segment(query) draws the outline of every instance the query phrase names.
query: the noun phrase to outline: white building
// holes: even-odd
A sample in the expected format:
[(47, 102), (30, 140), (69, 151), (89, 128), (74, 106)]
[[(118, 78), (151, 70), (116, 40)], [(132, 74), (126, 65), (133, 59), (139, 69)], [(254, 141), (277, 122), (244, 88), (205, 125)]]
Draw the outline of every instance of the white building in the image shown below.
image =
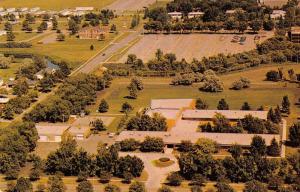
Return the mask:
[(276, 20), (274, 19), (284, 18), (286, 14), (286, 11), (280, 10), (273, 10), (272, 15), (271, 13), (270, 18)]
[(181, 12), (169, 12), (168, 15), (173, 19), (181, 19), (183, 15)]
[(94, 7), (77, 7), (76, 6), (75, 11), (93, 11), (94, 9)]
[(74, 13), (70, 10), (62, 10), (59, 14), (64, 17), (66, 17), (71, 15)]
[(11, 13), (16, 11), (16, 8), (8, 8), (5, 10), (9, 13)]
[(188, 12), (188, 17), (189, 19), (194, 18), (198, 18), (203, 17), (204, 13), (205, 12), (190, 12), (189, 14)]
[(4, 30), (0, 30), (0, 36), (6, 35), (7, 33), (8, 32)]

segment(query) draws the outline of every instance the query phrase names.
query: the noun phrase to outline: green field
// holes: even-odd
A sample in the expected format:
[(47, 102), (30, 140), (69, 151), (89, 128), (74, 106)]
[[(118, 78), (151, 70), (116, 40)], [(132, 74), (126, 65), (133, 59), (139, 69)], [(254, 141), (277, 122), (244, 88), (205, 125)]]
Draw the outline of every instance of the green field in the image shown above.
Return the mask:
[(12, 0), (0, 0), (0, 3), (1, 7), (17, 7), (15, 8), (22, 7), (41, 7), (42, 9), (51, 10), (59, 10), (67, 8), (71, 8), (83, 6), (91, 6), (99, 9), (104, 7), (112, 3), (115, 0), (62, 0)]
[(16, 74), (17, 71), (22, 67), (27, 66), (30, 62), (31, 64), (31, 59), (18, 59), (17, 61), (10, 64), (9, 63), (9, 68), (7, 69), (0, 69), (0, 77), (5, 81), (9, 80), (8, 79), (12, 77), (14, 78)]

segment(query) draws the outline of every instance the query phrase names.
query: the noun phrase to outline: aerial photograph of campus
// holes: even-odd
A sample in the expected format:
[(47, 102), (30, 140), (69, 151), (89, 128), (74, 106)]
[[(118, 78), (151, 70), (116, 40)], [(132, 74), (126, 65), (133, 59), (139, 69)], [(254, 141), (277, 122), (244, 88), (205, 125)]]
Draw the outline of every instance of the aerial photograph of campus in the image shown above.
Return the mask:
[(300, 192), (300, 0), (0, 0), (0, 192)]

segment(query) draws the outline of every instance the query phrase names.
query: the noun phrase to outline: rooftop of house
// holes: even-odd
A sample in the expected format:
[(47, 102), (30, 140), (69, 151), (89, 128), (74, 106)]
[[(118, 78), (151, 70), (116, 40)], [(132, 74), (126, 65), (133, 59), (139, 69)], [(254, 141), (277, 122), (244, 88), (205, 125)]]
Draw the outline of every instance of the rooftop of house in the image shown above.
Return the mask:
[(152, 101), (151, 99), (151, 104), (150, 108), (153, 109), (179, 109), (191, 107), (191, 104), (192, 106), (194, 100), (192, 99), (153, 99)]
[(175, 12), (177, 11), (174, 12), (170, 12), (167, 14), (172, 15), (182, 15), (182, 13), (180, 12)]
[[(207, 138), (213, 140), (219, 144), (220, 145), (224, 145), (226, 146), (234, 144), (238, 144), (244, 146), (250, 146), (252, 139), (255, 135), (255, 134), (249, 134), (227, 133), (206, 133), (202, 132), (186, 133), (179, 133), (179, 134), (168, 132), (146, 131), (122, 131), (118, 136), (115, 142), (119, 142), (123, 140), (132, 138), (139, 141), (143, 141), (147, 136), (153, 137), (157, 137), (162, 138), (165, 144), (177, 144), (181, 143), (181, 141), (185, 140), (189, 140), (193, 143), (198, 142), (196, 141), (200, 138)], [(260, 136), (264, 139), (265, 139), (267, 145), (270, 145), (272, 139), (275, 138), (279, 143), (280, 139), (280, 135), (274, 134), (256, 134), (256, 135)]]
[(267, 116), (268, 112), (266, 111), (252, 111), (234, 110), (185, 110), (182, 115), (182, 118), (197, 119), (210, 119), (214, 118), (215, 115), (219, 113), (220, 114), (224, 115), (226, 118), (231, 119), (241, 119), (245, 117), (247, 115), (251, 115), (254, 117), (256, 117), (262, 119), (267, 119)]
[(151, 109), (147, 111), (146, 114), (150, 116), (151, 116), (155, 113), (157, 113), (161, 115), (167, 119), (176, 119), (177, 117), (178, 115), (179, 117), (180, 111), (181, 110), (173, 109)]
[(39, 135), (55, 135), (59, 136), (63, 134), (70, 126), (68, 125), (51, 124), (37, 124), (36, 127), (38, 134)]
[(189, 12), (188, 15), (203, 15), (204, 13), (205, 12), (197, 11), (195, 12)]

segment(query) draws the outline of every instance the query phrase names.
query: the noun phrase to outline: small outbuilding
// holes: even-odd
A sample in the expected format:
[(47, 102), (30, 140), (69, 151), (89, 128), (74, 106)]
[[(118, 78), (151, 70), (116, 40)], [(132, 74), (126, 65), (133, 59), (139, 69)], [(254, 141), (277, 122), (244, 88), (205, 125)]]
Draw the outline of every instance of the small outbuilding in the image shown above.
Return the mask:
[(48, 124), (44, 125), (40, 124), (41, 125), (36, 125), (37, 133), (38, 131), (39, 138), (38, 142), (61, 142), (62, 138), (62, 137), (66, 132), (69, 128), (69, 125), (62, 125)]

